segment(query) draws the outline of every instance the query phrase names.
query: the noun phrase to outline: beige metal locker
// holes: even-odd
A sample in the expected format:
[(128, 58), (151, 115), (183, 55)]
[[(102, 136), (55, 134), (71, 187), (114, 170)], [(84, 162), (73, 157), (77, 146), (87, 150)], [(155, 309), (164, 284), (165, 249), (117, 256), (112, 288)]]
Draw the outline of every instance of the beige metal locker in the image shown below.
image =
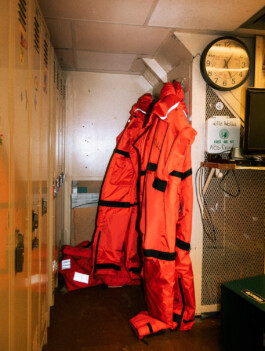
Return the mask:
[(8, 70), (9, 52), (7, 49), (9, 42), (9, 4), (5, 1), (0, 1), (0, 32), (5, 34), (0, 37), (0, 113), (0, 231), (1, 235), (0, 254), (0, 339), (0, 350), (8, 350), (9, 340), (9, 332), (10, 318), (9, 314), (11, 283), (10, 258), (10, 232), (8, 228), (8, 213), (10, 184), (9, 157), (10, 153), (9, 138), (8, 103), (8, 82), (9, 74)]
[(40, 153), (41, 171), (41, 175), (40, 179), (41, 183), (41, 206), (40, 221), (42, 232), (39, 244), (40, 250), (40, 341), (41, 345), (46, 342), (47, 334), (47, 326), (49, 310), (49, 307), (47, 299), (48, 279), (48, 251), (47, 253), (48, 245), (48, 237), (50, 233), (48, 231), (48, 190), (52, 193), (52, 189), (48, 189), (49, 165), (48, 153), (49, 143), (49, 66), (49, 50), (50, 46), (49, 39), (49, 35), (43, 18), (41, 15), (40, 24), (41, 29), (40, 34), (40, 59), (41, 75), (40, 82), (41, 104), (40, 108), (41, 112), (40, 134), (41, 146)]
[[(11, 278), (12, 282), (10, 307), (9, 311), (11, 320), (10, 333), (12, 337), (9, 341), (11, 350), (25, 350), (29, 348), (31, 338), (30, 317), (31, 298), (29, 281), (31, 272), (31, 206), (29, 206), (30, 200), (30, 166), (29, 162), (30, 150), (29, 117), (28, 70), (28, 47), (29, 43), (28, 28), (29, 4), (24, 0), (14, 0), (10, 2), (11, 4), (11, 27), (13, 32), (10, 41), (10, 51), (13, 52), (11, 58), (10, 77), (12, 88), (11, 96), (9, 96), (12, 102), (13, 111), (9, 111), (9, 119), (11, 123), (11, 151), (10, 155), (11, 171), (10, 196), (11, 203), (10, 220), (10, 229), (11, 237), (10, 244), (11, 252), (10, 256), (11, 260)], [(17, 267), (16, 273), (14, 268), (15, 260), (15, 245), (18, 249), (21, 241), (24, 243), (24, 262), (23, 267)], [(21, 258), (19, 253), (16, 261), (19, 263)]]
[(57, 286), (58, 278), (58, 270), (57, 270), (59, 258), (59, 254), (61, 245), (60, 234), (60, 196), (59, 189), (58, 154), (59, 144), (58, 131), (58, 127), (59, 105), (59, 65), (55, 55), (54, 58), (54, 75), (53, 98), (53, 134), (52, 134), (54, 142), (54, 148), (53, 153), (54, 165), (53, 174), (55, 194), (54, 197), (55, 225), (55, 256), (54, 263), (56, 268), (55, 273), (55, 286)]
[(31, 248), (30, 252), (31, 260), (30, 292), (31, 296), (31, 337), (32, 345), (31, 349), (34, 351), (40, 349), (40, 335), (39, 331), (40, 321), (40, 282), (41, 278), (40, 273), (40, 248), (39, 244), (43, 235), (41, 223), (41, 165), (40, 161), (41, 153), (41, 139), (40, 135), (41, 129), (41, 102), (40, 81), (41, 77), (40, 60), (40, 28), (41, 16), (38, 8), (34, 0), (29, 3), (30, 12), (28, 17), (29, 25), (29, 43), (28, 47), (29, 55), (29, 107), (30, 150), (30, 195), (32, 219), (31, 236)]
[(55, 185), (56, 190), (55, 207), (55, 236), (56, 256), (57, 264), (58, 262), (62, 246), (64, 243), (64, 235), (63, 206), (63, 180), (62, 173), (64, 173), (62, 167), (62, 156), (63, 142), (62, 140), (63, 134), (62, 130), (63, 126), (63, 105), (62, 107), (63, 100), (62, 96), (63, 86), (63, 81), (62, 72), (57, 59), (55, 55), (54, 60), (54, 90), (53, 107), (54, 115), (53, 134), (55, 145), (54, 161), (55, 165), (54, 171)]
[(64, 144), (63, 140), (64, 132), (64, 104), (63, 93), (64, 79), (62, 71), (60, 67), (59, 72), (59, 83), (58, 100), (59, 104), (58, 125), (58, 158), (57, 162), (58, 166), (57, 171), (57, 176), (59, 179), (58, 205), (60, 216), (58, 233), (60, 237), (61, 243), (61, 247), (65, 244), (64, 239), (64, 185), (63, 181), (64, 177)]
[[(47, 219), (48, 223), (47, 254), (47, 258), (48, 262), (47, 269), (48, 282), (47, 293), (47, 302), (48, 308), (54, 304), (54, 292), (57, 268), (56, 264), (55, 243), (55, 174), (54, 176), (55, 160), (54, 154), (55, 146), (54, 121), (54, 84), (55, 78), (54, 55), (54, 51), (53, 47), (49, 44), (48, 49), (49, 53), (48, 58), (48, 84), (47, 88), (49, 93), (47, 98), (49, 105), (49, 131), (48, 154), (48, 175), (47, 198)], [(48, 326), (49, 324), (49, 313), (48, 315)]]
[(0, 2), (0, 28), (3, 35), (0, 39), (0, 201), (0, 230), (1, 234), (0, 253), (0, 350), (17, 351), (31, 351), (40, 350), (45, 342), (49, 320), (49, 308), (53, 304), (54, 276), (59, 254), (55, 255), (55, 218), (57, 218), (59, 236), (63, 234), (62, 217), (62, 202), (53, 198), (53, 188), (56, 179), (62, 171), (59, 155), (63, 148), (63, 111), (59, 88), (55, 95), (51, 61), (54, 61), (54, 53), (49, 38), (49, 34), (36, 0), (12, 0)]

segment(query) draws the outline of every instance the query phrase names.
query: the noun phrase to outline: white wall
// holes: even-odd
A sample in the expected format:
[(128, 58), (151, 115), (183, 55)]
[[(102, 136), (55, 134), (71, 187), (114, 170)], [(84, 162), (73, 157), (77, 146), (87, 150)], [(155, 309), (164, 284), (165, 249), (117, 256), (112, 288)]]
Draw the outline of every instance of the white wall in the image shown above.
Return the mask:
[(70, 243), (70, 204), (71, 184), (72, 180), (99, 180), (103, 179), (108, 163), (116, 143), (116, 138), (123, 129), (129, 116), (129, 112), (132, 106), (140, 96), (152, 90), (151, 86), (142, 76), (132, 75), (80, 72), (66, 72), (66, 79), (67, 92), (66, 99), (66, 137), (65, 141), (66, 187), (65, 216), (65, 243)]

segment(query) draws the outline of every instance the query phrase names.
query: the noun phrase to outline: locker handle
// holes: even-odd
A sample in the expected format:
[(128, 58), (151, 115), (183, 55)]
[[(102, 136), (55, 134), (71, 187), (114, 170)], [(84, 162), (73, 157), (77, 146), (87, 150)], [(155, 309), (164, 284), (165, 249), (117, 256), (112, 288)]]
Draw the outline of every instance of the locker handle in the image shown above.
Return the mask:
[(38, 248), (39, 246), (39, 239), (35, 236), (32, 240), (32, 251), (34, 248)]
[(20, 231), (18, 228), (15, 230), (15, 234), (17, 238), (17, 245), (15, 249), (15, 271), (16, 273), (23, 272), (24, 258), (24, 236)]
[(32, 232), (37, 229), (38, 229), (38, 213), (36, 213), (33, 209), (32, 212)]
[(46, 201), (43, 197), (42, 200), (42, 215), (46, 214), (47, 212), (47, 199)]

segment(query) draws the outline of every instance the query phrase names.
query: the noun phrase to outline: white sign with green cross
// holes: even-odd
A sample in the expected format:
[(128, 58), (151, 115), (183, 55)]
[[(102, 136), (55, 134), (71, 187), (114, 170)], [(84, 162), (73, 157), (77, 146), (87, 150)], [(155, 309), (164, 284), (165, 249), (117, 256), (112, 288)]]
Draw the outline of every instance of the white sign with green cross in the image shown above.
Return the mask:
[(216, 154), (224, 152), (229, 152), (233, 148), (239, 147), (240, 143), (240, 120), (237, 118), (232, 118), (228, 116), (213, 116), (206, 121), (206, 152), (212, 154)]

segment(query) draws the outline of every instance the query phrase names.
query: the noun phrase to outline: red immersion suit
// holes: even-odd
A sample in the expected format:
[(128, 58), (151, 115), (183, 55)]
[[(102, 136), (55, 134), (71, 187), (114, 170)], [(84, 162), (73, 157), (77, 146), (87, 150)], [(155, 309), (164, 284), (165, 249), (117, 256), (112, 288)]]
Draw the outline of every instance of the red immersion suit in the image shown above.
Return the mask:
[(190, 329), (194, 322), (195, 300), (192, 268), (189, 254), (191, 234), (191, 221), (193, 201), (191, 167), (191, 145), (195, 138), (196, 132), (187, 121), (187, 111), (184, 101), (184, 94), (179, 82), (165, 84), (161, 92), (159, 101), (154, 107), (149, 120), (149, 126), (135, 144), (141, 158), (141, 186), (140, 193), (142, 197), (140, 227), (142, 235), (143, 269), (142, 274), (144, 281), (146, 300), (148, 312), (141, 312), (130, 321), (139, 338), (166, 328), (186, 330)]
[[(131, 111), (131, 116), (124, 130), (117, 138), (117, 145), (107, 171), (102, 188), (99, 204), (97, 219), (97, 225), (93, 240), (92, 248), (93, 252), (92, 259), (92, 272), (96, 278), (100, 279), (108, 285), (114, 285), (110, 282), (115, 280), (115, 285), (139, 284), (141, 266), (138, 245), (138, 233), (136, 229), (136, 222), (138, 214), (137, 198), (138, 160), (138, 156), (136, 151), (133, 146), (135, 141), (143, 131), (143, 125), (146, 112), (152, 101), (152, 94), (144, 94), (133, 107)], [(123, 267), (127, 270), (124, 272)]]

